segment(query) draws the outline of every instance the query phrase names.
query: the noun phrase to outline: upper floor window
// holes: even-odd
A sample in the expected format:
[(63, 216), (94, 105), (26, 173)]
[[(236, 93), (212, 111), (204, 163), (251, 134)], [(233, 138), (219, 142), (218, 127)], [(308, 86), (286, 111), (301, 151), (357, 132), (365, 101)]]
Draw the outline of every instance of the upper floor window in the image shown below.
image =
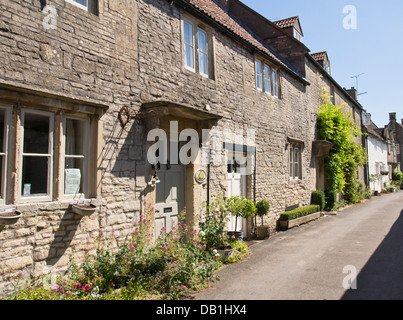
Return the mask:
[(302, 42), (303, 38), (301, 34), (298, 30), (294, 28), (293, 30), (294, 38), (295, 38), (301, 42)]
[(191, 21), (186, 19), (187, 20), (183, 20), (183, 34), (184, 56), (184, 64), (186, 69), (196, 72), (204, 76), (209, 77), (211, 73), (210, 69), (211, 65), (210, 59), (209, 37), (209, 33), (196, 22)]
[(278, 71), (266, 64), (260, 60), (256, 60), (255, 66), (256, 70), (256, 85), (258, 90), (274, 96), (278, 97), (279, 88)]
[(98, 12), (98, 0), (64, 0), (82, 9), (92, 13), (97, 14)]

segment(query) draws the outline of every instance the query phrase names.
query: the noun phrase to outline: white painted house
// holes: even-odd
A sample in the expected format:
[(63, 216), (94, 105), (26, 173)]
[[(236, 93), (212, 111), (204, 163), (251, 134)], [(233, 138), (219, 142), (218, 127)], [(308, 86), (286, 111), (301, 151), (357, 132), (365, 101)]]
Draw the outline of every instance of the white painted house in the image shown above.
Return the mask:
[(378, 127), (371, 121), (371, 124), (366, 126), (368, 133), (367, 140), (368, 150), (368, 163), (370, 182), (370, 190), (375, 191), (381, 192), (384, 186), (389, 183), (388, 166), (388, 146), (387, 142), (378, 131)]

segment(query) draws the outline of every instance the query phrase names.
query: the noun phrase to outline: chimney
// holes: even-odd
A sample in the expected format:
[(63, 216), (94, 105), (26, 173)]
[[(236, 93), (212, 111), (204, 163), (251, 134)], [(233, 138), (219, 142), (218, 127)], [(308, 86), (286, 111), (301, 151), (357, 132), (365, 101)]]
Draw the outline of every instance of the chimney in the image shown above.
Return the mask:
[(219, 0), (217, 1), (220, 6), (226, 11), (228, 12), (229, 8), (229, 4), (230, 0)]
[(401, 122), (403, 126), (403, 119), (401, 119)]
[(357, 101), (357, 90), (353, 87), (350, 89), (346, 89), (347, 93), (355, 100)]
[(395, 112), (393, 113), (389, 113), (389, 120), (392, 121), (396, 122), (396, 113)]

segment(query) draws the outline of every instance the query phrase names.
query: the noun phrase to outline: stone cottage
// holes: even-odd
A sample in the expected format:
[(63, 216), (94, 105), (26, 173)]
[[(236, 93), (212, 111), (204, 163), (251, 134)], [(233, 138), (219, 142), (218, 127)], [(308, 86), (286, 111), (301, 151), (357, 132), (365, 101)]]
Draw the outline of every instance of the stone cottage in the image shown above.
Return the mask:
[[(271, 22), (237, 0), (73, 0), (33, 1), (19, 0), (0, 2), (0, 122), (2, 126), (1, 177), (1, 208), (21, 211), (23, 216), (13, 225), (0, 225), (0, 295), (6, 295), (12, 288), (9, 279), (21, 272), (23, 276), (62, 273), (68, 269), (72, 258), (79, 262), (86, 250), (93, 250), (100, 231), (123, 237), (133, 229), (142, 213), (154, 221), (157, 230), (171, 227), (186, 206), (186, 217), (196, 224), (203, 204), (209, 204), (220, 192), (225, 196), (244, 195), (254, 201), (266, 198), (272, 206), (266, 222), (274, 231), (278, 215), (287, 208), (309, 204), (312, 189), (322, 188), (323, 159), (329, 146), (316, 140), (315, 125), (323, 87), (328, 88), (337, 104), (346, 102), (357, 123), (361, 123), (361, 107), (330, 75), (330, 71), (311, 55), (301, 40), (303, 35), (299, 20), (283, 24)], [(97, 208), (92, 215), (83, 217), (74, 213), (71, 206), (81, 201), (92, 202)], [(248, 234), (251, 230), (251, 222), (244, 221), (238, 226)], [(297, 24), (297, 32), (289, 32)]]

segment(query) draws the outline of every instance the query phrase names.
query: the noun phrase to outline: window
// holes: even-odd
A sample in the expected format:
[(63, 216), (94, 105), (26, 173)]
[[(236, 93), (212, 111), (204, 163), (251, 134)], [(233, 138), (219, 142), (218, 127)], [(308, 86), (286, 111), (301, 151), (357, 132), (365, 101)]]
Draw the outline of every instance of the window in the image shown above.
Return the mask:
[(98, 1), (96, 0), (64, 0), (67, 2), (82, 9), (95, 14), (98, 14)]
[(277, 71), (273, 69), (272, 70), (272, 82), (271, 80), (272, 86), (272, 92), (273, 96), (278, 97), (278, 84), (277, 86), (278, 82)]
[(256, 73), (256, 86), (258, 90), (274, 96), (278, 98), (278, 74), (277, 70), (262, 62), (261, 60), (257, 59), (255, 63)]
[(23, 110), (21, 124), (22, 128), (21, 165), (20, 195), (24, 198), (31, 197), (46, 197), (50, 198), (52, 195), (52, 182), (53, 154), (53, 113)]
[(207, 31), (199, 26), (194, 22), (189, 21), (191, 20), (183, 20), (183, 31), (184, 53), (184, 64), (186, 69), (196, 72), (204, 76), (209, 77), (210, 73), (210, 64), (209, 60), (210, 55), (209, 50), (209, 35)]
[(290, 144), (289, 153), (289, 175), (290, 179), (301, 179), (302, 177), (301, 170), (302, 172), (301, 161), (301, 149), (302, 151), (301, 145), (297, 144)]
[(256, 62), (256, 81), (258, 90), (262, 90), (263, 88), (262, 78), (263, 78), (262, 66), (262, 62), (258, 60)]
[(199, 70), (200, 74), (208, 76), (208, 50), (207, 33), (201, 29), (199, 27), (198, 32), (198, 45), (199, 65)]
[(299, 33), (295, 28), (293, 29), (294, 37), (295, 38), (301, 42), (302, 42), (303, 37), (302, 37), (301, 33)]
[(88, 168), (88, 151), (89, 121), (84, 119), (67, 118), (66, 117), (63, 124), (64, 134), (63, 133), (64, 141), (64, 195), (75, 195), (87, 193), (86, 186), (87, 186)]
[(265, 92), (270, 93), (271, 93), (270, 76), (270, 67), (269, 67), (266, 65), (264, 65), (264, 82)]
[(195, 69), (194, 62), (194, 42), (193, 29), (193, 25), (186, 21), (184, 21), (184, 40), (185, 60), (185, 66), (193, 70)]

